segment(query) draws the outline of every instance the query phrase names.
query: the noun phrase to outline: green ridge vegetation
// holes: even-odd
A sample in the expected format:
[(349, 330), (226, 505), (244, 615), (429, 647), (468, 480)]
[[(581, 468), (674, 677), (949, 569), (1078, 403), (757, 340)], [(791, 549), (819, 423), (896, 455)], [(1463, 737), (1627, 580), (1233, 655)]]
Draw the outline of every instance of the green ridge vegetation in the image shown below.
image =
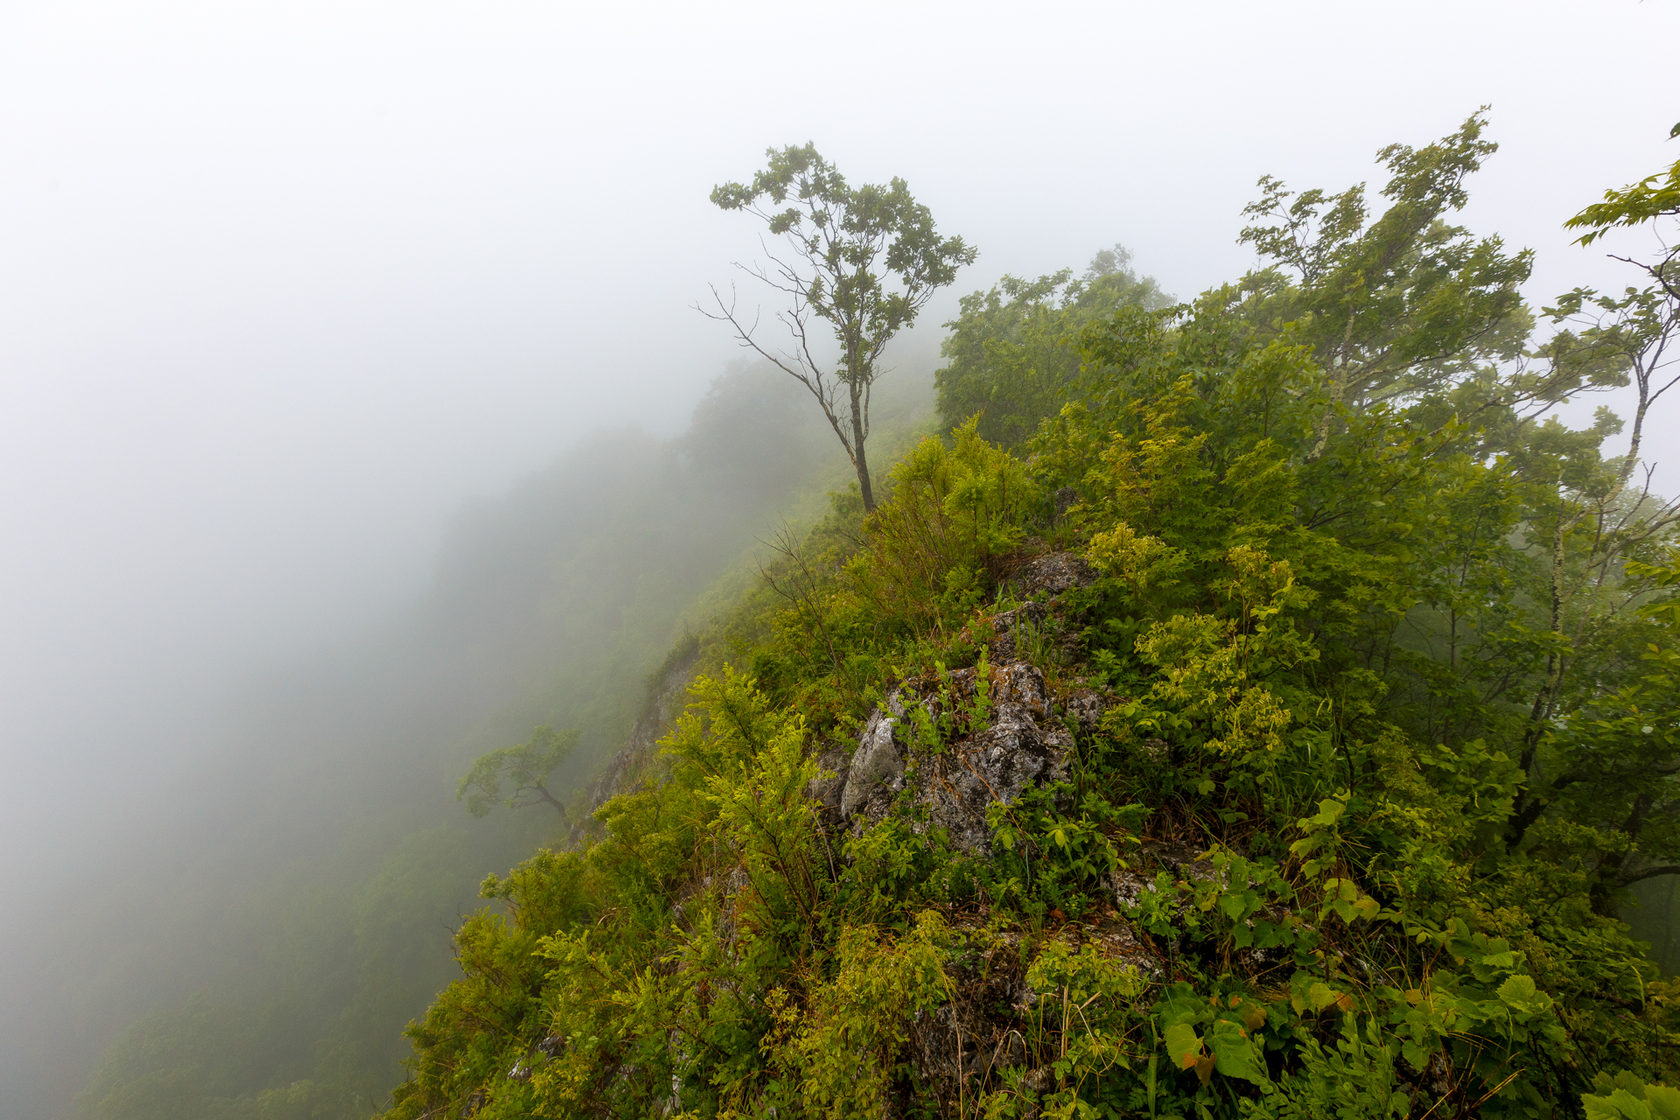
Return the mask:
[[(1206, 1117), (1669, 1116), (1680, 1044), (1680, 986), (1658, 972), (1618, 916), (1632, 887), (1680, 865), (1680, 566), (1673, 507), (1639, 487), (1633, 458), (1607, 454), (1613, 416), (1576, 432), (1549, 413), (1588, 388), (1633, 384), (1642, 415), (1680, 321), (1670, 260), (1656, 267), (1653, 292), (1582, 325), (1576, 300), (1554, 309), (1563, 333), (1539, 342), (1518, 293), (1529, 258), (1451, 224), (1469, 176), (1492, 151), (1479, 114), (1439, 144), (1384, 149), (1386, 209), (1372, 217), (1363, 190), (1294, 192), (1267, 178), (1245, 234), (1263, 266), (1239, 281), (1168, 309), (1131, 282), (1089, 316), (1063, 275), (964, 302), (940, 386), (954, 436), (924, 440), (899, 460), (873, 513), (848, 496), (806, 534), (785, 536), (758, 586), (701, 635), (701, 670), (657, 757), (596, 813), (593, 836), (485, 881), (489, 901), (455, 936), (461, 975), (408, 1031), (415, 1050), (386, 1117)], [(1015, 793), (962, 802), (965, 771), (1030, 723), (1053, 764)], [(1073, 379), (1023, 351), (1079, 354)], [(1612, 197), (1629, 207), (1592, 221), (1674, 220)], [(964, 806), (985, 816), (978, 843), (953, 823)]]

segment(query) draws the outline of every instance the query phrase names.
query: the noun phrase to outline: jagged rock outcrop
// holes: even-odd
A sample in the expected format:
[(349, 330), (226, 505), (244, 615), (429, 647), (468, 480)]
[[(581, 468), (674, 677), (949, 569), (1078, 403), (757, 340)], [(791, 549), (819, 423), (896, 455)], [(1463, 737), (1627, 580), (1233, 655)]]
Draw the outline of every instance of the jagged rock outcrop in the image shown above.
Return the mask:
[[(1009, 805), (1029, 789), (1063, 782), (1070, 774), (1074, 729), (1093, 730), (1106, 705), (1096, 692), (1083, 688), (1055, 705), (1042, 670), (1029, 659), (1063, 640), (1052, 608), (1054, 596), (1095, 579), (1091, 567), (1071, 552), (1035, 556), (1008, 576), (1019, 594), (1052, 596), (1052, 603), (1032, 601), (993, 616), (982, 665), (906, 680), (869, 716), (851, 752), (831, 747), (818, 761), (835, 776), (813, 784), (810, 793), (842, 827), (857, 827), (883, 819), (902, 794), (910, 798), (916, 820), (944, 829), (954, 847), (971, 855), (990, 855), (992, 837), (986, 814), (993, 804)], [(984, 699), (979, 675), (985, 667)]]
[(574, 824), (571, 837), (574, 843), (580, 840), (593, 824), (593, 811), (618, 794), (630, 788), (650, 767), (658, 753), (657, 744), (684, 706), (700, 653), (699, 642), (691, 639), (675, 648), (664, 664), (649, 682), (648, 694), (642, 713), (633, 726), (625, 744), (613, 755), (588, 793), (588, 811)]
[(1057, 551), (1038, 555), (1025, 561), (1008, 574), (1008, 581), (1020, 598), (1029, 599), (1039, 596), (1056, 596), (1074, 588), (1087, 586), (1095, 581), (1097, 574), (1090, 564), (1077, 554), (1069, 551)]
[(992, 837), (986, 814), (991, 804), (1010, 804), (1029, 789), (1066, 780), (1073, 748), (1073, 736), (1055, 714), (1042, 671), (1026, 661), (1012, 661), (988, 669), (986, 701), (980, 700), (977, 667), (905, 683), (871, 714), (845, 767), (813, 793), (819, 800), (832, 804), (843, 827), (879, 821), (905, 791), (928, 825), (944, 829), (954, 847), (969, 854), (989, 855)]

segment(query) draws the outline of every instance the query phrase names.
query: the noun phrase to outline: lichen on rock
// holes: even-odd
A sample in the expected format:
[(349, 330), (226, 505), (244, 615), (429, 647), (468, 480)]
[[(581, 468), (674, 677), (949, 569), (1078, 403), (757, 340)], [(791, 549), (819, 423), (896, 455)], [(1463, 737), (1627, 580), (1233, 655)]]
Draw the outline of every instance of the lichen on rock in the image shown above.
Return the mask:
[[(1043, 672), (1026, 661), (1012, 661), (987, 670), (987, 703), (977, 701), (979, 668), (968, 668), (904, 683), (867, 720), (839, 784), (838, 817), (846, 825), (870, 824), (884, 817), (902, 791), (908, 790), (914, 817), (926, 826), (942, 828), (954, 849), (983, 857), (991, 851), (990, 805), (1011, 803), (1030, 789), (1065, 781), (1069, 776), (1073, 745), (1072, 733), (1057, 720)], [(953, 738), (929, 742), (915, 731), (918, 725), (951, 731)], [(983, 726), (964, 725), (983, 709)], [(923, 716), (914, 719), (909, 710), (920, 707)]]

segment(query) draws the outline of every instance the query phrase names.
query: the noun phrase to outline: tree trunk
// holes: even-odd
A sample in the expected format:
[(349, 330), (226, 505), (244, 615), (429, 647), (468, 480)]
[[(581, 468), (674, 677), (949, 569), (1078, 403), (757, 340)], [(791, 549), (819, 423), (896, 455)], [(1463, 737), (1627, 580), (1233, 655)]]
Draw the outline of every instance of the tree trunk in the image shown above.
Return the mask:
[(865, 512), (869, 513), (875, 511), (876, 503), (873, 495), (865, 447), (866, 435), (860, 389), (856, 380), (850, 383), (851, 424), (854, 452), (853, 459), (857, 474)]
[(1558, 647), (1562, 639), (1565, 524), (1561, 502), (1553, 534), (1550, 578), (1551, 582), (1548, 627), (1551, 639), (1545, 675), (1531, 707), (1518, 764), (1524, 774), (1523, 782), (1513, 802), (1512, 813), (1506, 827), (1506, 843), (1513, 849), (1520, 844), (1528, 829), (1545, 809), (1548, 801), (1536, 788), (1536, 777), (1533, 771), (1540, 745), (1548, 730), (1557, 697), (1560, 693), (1564, 670), (1563, 654)]
[(558, 800), (541, 784), (537, 784), (534, 788), (536, 793), (556, 810), (563, 822), (569, 821), (569, 814), (564, 804)]
[(865, 512), (869, 513), (875, 510), (876, 504), (872, 491), (869, 470), (863, 446), (860, 442), (857, 449), (855, 464)]

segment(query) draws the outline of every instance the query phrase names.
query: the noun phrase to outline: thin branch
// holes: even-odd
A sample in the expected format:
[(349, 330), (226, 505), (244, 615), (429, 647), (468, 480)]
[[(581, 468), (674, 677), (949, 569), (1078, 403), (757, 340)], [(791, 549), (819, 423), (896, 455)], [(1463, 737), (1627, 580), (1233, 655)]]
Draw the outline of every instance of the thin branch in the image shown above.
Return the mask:
[(1669, 875), (1680, 875), (1680, 864), (1665, 864), (1645, 868), (1635, 873), (1619, 876), (1617, 881), (1619, 886), (1627, 886), (1646, 879)]

